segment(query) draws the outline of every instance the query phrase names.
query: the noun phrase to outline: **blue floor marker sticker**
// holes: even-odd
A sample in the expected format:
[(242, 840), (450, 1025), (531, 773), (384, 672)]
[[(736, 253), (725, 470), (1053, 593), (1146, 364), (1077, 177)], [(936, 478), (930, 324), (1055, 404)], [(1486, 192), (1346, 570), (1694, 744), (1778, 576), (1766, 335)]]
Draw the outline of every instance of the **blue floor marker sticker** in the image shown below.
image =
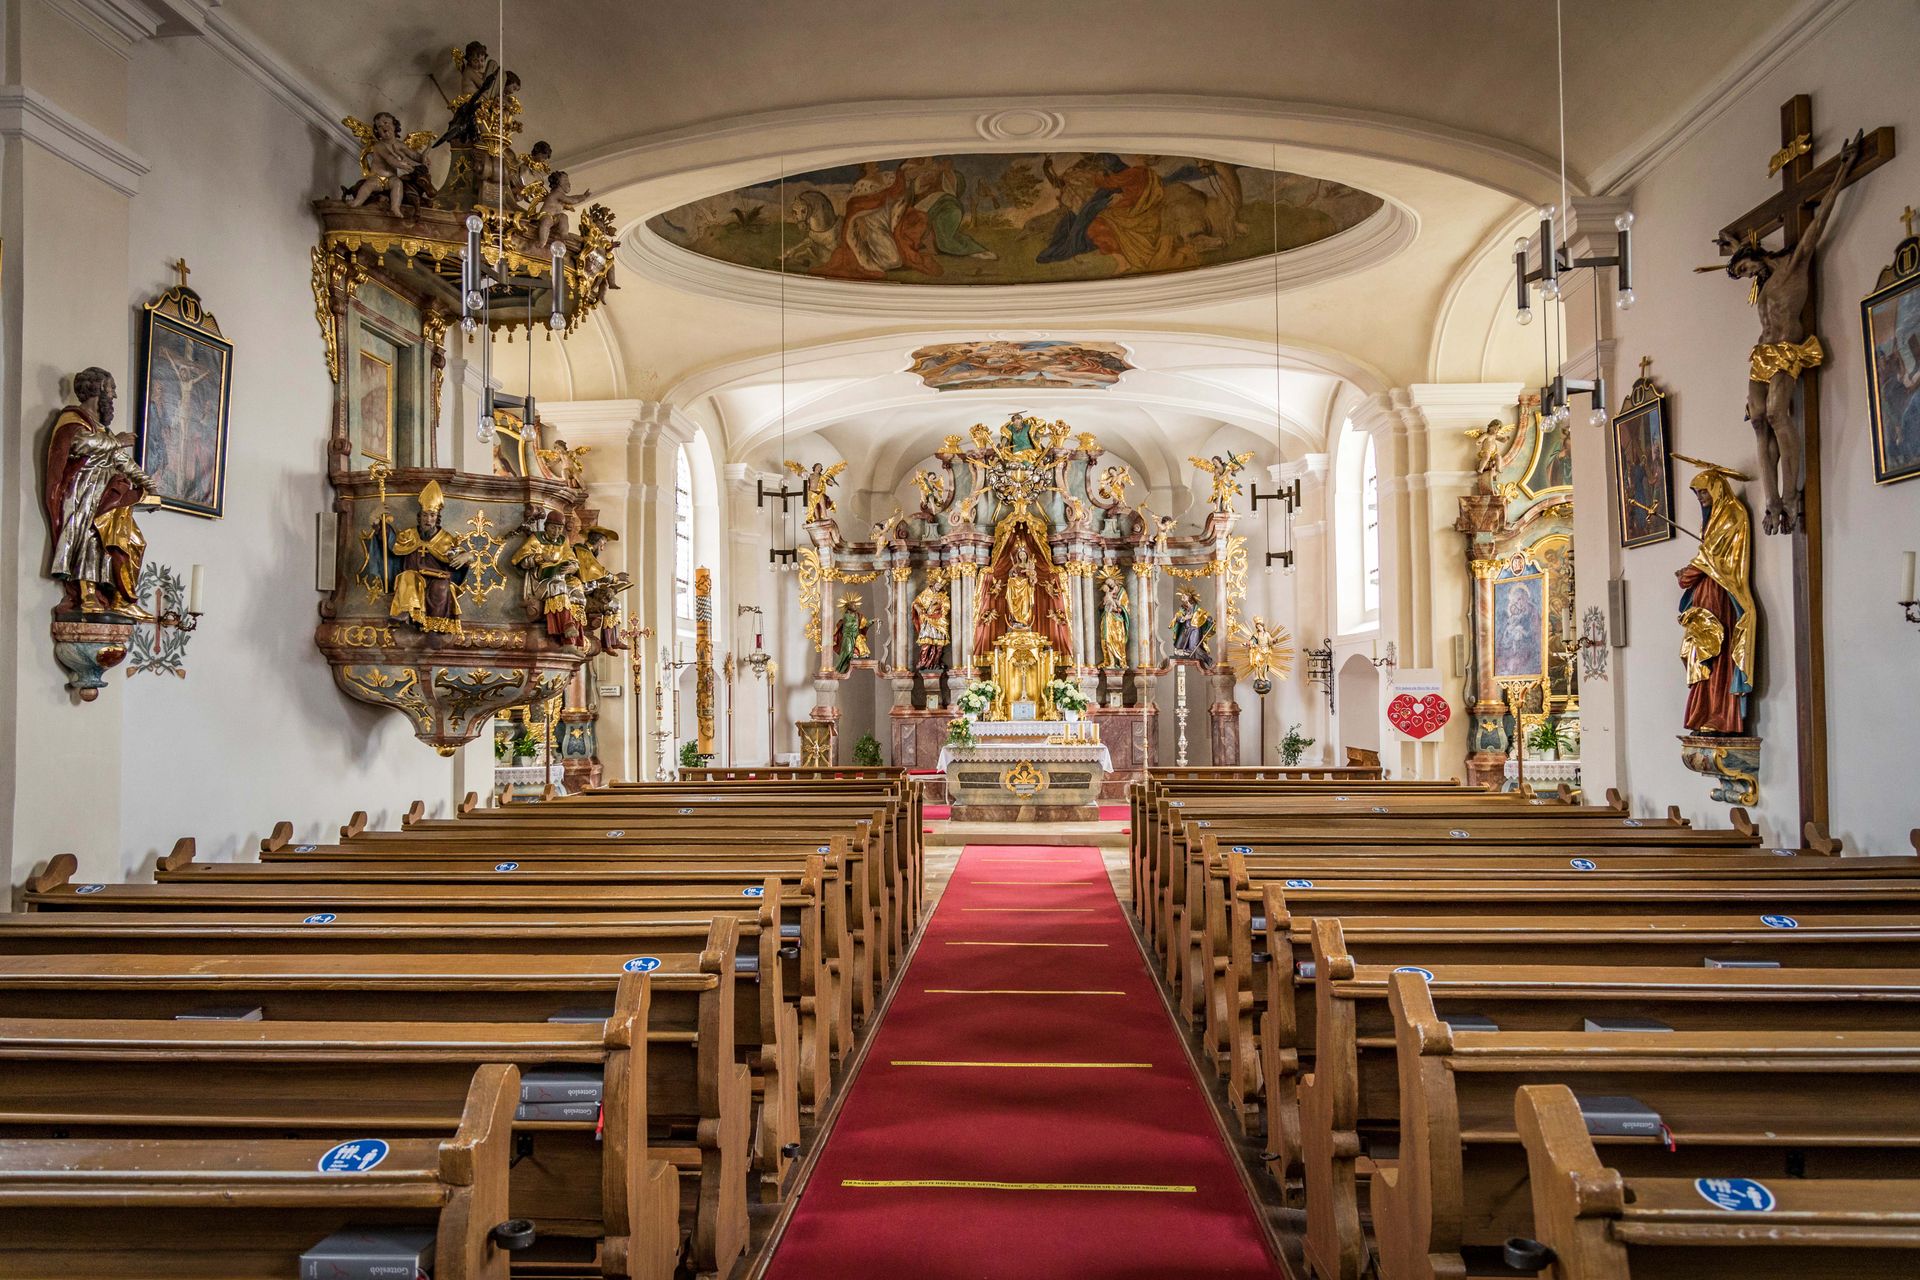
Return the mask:
[(496, 864), (494, 868), (495, 872), (511, 872), (517, 870), (519, 866), (518, 861), (504, 861)]
[(1418, 975), (1430, 984), (1434, 979), (1434, 975), (1430, 970), (1416, 966), (1401, 966), (1394, 969), (1393, 973), (1409, 973)]
[(650, 973), (658, 969), (662, 963), (657, 957), (647, 956), (640, 956), (627, 960), (622, 967), (625, 972)]
[(1770, 914), (1761, 916), (1762, 923), (1768, 927), (1778, 929), (1796, 929), (1798, 925), (1797, 919), (1788, 915)]
[(379, 1139), (363, 1138), (337, 1144), (321, 1156), (316, 1166), (319, 1172), (331, 1174), (350, 1174), (370, 1171), (384, 1161), (390, 1150), (388, 1142)]
[(1696, 1189), (1702, 1197), (1719, 1208), (1731, 1212), (1764, 1213), (1773, 1210), (1777, 1202), (1773, 1193), (1762, 1183), (1748, 1178), (1700, 1178), (1695, 1180)]

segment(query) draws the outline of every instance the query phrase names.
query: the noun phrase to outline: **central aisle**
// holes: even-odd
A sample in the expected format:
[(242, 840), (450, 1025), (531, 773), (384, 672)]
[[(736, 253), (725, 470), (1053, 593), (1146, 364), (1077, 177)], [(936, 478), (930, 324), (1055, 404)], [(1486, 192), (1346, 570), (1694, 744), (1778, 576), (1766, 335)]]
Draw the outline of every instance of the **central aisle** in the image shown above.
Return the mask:
[(996, 1280), (1001, 1277), (1103, 1280), (1278, 1276), (1243, 1187), (1096, 851), (1087, 847), (969, 846), (963, 854), (889, 1009), (767, 1271), (768, 1280)]

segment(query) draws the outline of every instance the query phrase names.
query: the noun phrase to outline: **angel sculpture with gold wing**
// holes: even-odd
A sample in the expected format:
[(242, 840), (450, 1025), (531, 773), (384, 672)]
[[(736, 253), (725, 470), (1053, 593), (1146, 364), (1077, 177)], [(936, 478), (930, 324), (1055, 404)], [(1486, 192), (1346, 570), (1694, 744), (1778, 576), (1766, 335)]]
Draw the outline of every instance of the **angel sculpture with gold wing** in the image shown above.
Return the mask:
[(592, 446), (569, 447), (564, 440), (556, 439), (552, 448), (537, 448), (536, 454), (544, 471), (550, 477), (575, 488), (584, 487), (584, 466), (582, 459)]
[(1190, 455), (1189, 462), (1213, 478), (1209, 498), (1215, 511), (1222, 512), (1228, 511), (1233, 500), (1242, 494), (1242, 488), (1236, 477), (1253, 457), (1252, 450), (1238, 454), (1216, 455), (1208, 459)]
[(926, 518), (931, 519), (951, 504), (954, 496), (953, 485), (943, 482), (942, 473), (931, 469), (918, 471), (912, 480), (922, 499), (921, 511)]
[(848, 462), (838, 462), (829, 467), (817, 462), (808, 468), (793, 460), (784, 460), (784, 466), (802, 480), (805, 499), (805, 523), (812, 523), (825, 519), (837, 510), (829, 491), (837, 476), (847, 468)]
[(1107, 467), (1094, 487), (1091, 495), (1095, 503), (1110, 511), (1124, 505), (1126, 491), (1134, 482), (1130, 471), (1124, 464)]
[(1466, 439), (1476, 441), (1476, 471), (1482, 479), (1483, 491), (1493, 492), (1492, 476), (1498, 471), (1502, 454), (1518, 429), (1518, 423), (1505, 423), (1493, 418), (1485, 427), (1466, 430)]
[(342, 121), (360, 143), (359, 162), (362, 176), (356, 185), (344, 193), (351, 207), (360, 208), (383, 192), (387, 195), (390, 211), (395, 218), (403, 215), (403, 203), (425, 205), (436, 195), (426, 161), (426, 153), (435, 140), (430, 130), (404, 134), (397, 116), (384, 111), (375, 114), (370, 125), (350, 116)]

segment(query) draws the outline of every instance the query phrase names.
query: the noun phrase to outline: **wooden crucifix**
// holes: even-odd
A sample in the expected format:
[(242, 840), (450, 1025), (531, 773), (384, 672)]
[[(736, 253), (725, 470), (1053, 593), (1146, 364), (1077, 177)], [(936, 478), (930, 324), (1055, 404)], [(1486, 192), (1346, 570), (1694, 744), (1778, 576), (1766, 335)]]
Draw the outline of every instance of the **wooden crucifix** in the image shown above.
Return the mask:
[[(1768, 505), (1764, 527), (1768, 533), (1798, 533), (1793, 539), (1795, 652), (1800, 823), (1828, 823), (1819, 389), (1818, 368), (1824, 357), (1817, 338), (1818, 296), (1812, 257), (1839, 192), (1895, 156), (1892, 126), (1857, 135), (1839, 154), (1816, 166), (1812, 158), (1813, 121), (1810, 96), (1795, 95), (1781, 107), (1781, 150), (1772, 157), (1768, 173), (1780, 176), (1782, 190), (1723, 227), (1716, 239), (1732, 276), (1754, 280), (1754, 300), (1761, 310), (1762, 334), (1750, 360), (1749, 413), (1757, 434)], [(1778, 229), (1783, 249), (1768, 251), (1762, 242)], [(1794, 390), (1801, 394), (1798, 423), (1792, 418)]]

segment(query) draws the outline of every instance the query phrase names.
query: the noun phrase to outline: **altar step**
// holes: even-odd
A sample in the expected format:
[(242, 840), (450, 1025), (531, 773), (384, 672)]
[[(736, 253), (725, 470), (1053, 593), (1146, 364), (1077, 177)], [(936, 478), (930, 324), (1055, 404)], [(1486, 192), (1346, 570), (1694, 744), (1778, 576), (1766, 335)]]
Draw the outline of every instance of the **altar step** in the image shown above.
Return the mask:
[(1128, 847), (1127, 823), (1123, 821), (1097, 821), (1030, 823), (993, 822), (960, 822), (941, 820), (926, 822), (923, 844), (930, 846), (962, 846), (970, 844), (1024, 844), (1028, 845), (1094, 847), (1104, 849), (1124, 849)]

